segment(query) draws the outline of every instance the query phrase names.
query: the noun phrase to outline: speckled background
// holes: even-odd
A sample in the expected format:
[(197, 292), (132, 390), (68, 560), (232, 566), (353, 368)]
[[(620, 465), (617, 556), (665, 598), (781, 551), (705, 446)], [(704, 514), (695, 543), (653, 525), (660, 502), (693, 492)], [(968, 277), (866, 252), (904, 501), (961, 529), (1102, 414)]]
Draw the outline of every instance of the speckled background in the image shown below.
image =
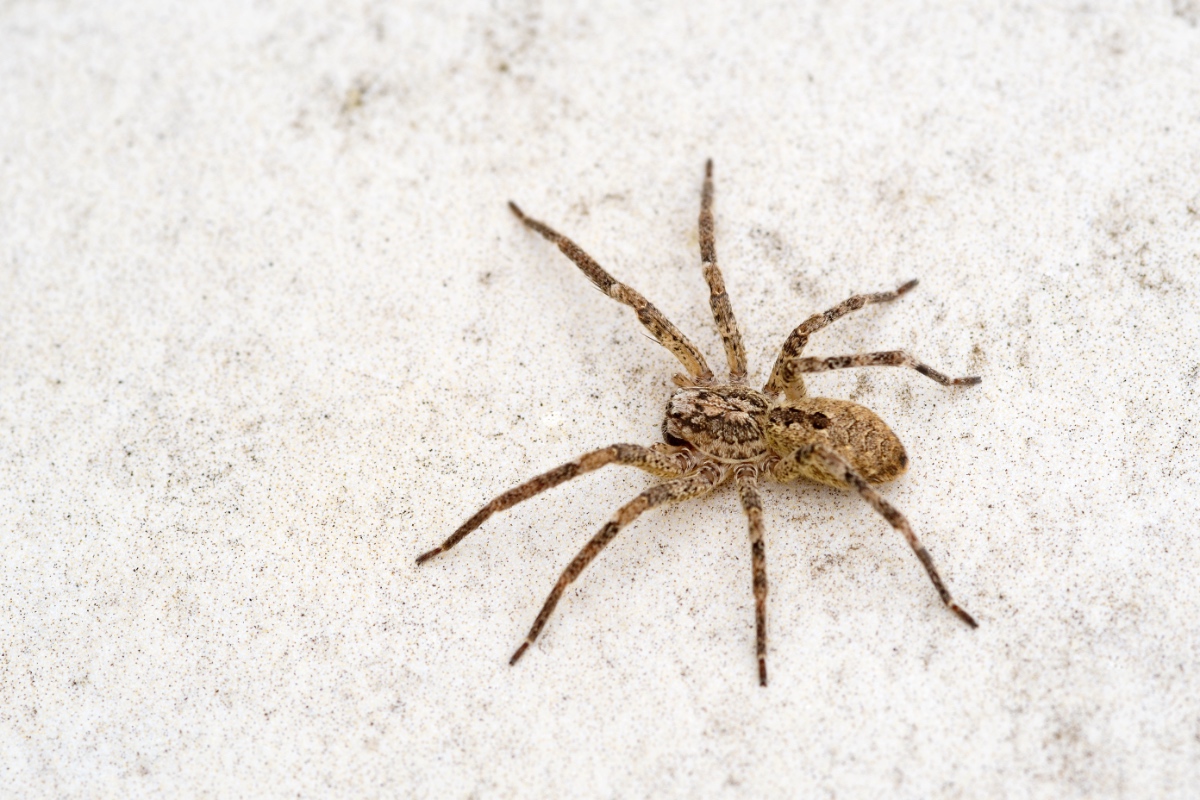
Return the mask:
[[(1200, 7), (1192, 0), (1120, 4), (817, 3), (804, 5), (456, 3), (15, 2), (0, 8), (0, 797), (1190, 797), (1200, 785), (1200, 410)], [(853, 370), (813, 378), (812, 390), (869, 404), (907, 443), (911, 471), (883, 493), (911, 518), (956, 595), (982, 624), (971, 632), (943, 608), (905, 543), (858, 497), (815, 486), (766, 488), (771, 686), (756, 686), (746, 525), (732, 491), (646, 516), (625, 531), (567, 594), (540, 640), (515, 669), (506, 665), (562, 567), (615, 509), (654, 479), (612, 467), (495, 517), (451, 554), (418, 568), (413, 560), (504, 488), (603, 444), (655, 441), (676, 363), (552, 247), (519, 226), (504, 207), (508, 198), (574, 237), (610, 270), (645, 294), (720, 364), (697, 253), (696, 220), (703, 160), (717, 161), (717, 247), (757, 381), (794, 325), (850, 295), (922, 280), (903, 301), (858, 312), (813, 339), (814, 356), (903, 348), (950, 374), (982, 374), (982, 386), (951, 391), (907, 370)]]

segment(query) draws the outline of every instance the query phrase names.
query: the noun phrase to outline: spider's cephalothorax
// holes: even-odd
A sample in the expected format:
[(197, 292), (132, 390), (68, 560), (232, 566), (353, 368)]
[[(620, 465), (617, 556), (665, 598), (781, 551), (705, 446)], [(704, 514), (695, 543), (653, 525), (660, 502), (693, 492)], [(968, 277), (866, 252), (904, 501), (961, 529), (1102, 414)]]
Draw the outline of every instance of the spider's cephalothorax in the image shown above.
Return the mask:
[(685, 387), (674, 393), (668, 403), (662, 429), (664, 441), (671, 445), (691, 447), (702, 457), (725, 463), (735, 463), (759, 459), (768, 453), (766, 434), (767, 413), (771, 407), (771, 400), (760, 392), (737, 383), (707, 387)]
[(729, 378), (718, 382), (698, 349), (642, 295), (612, 277), (573, 242), (509, 203), (514, 214), (527, 226), (558, 246), (603, 293), (632, 308), (651, 335), (677, 357), (688, 373), (674, 376), (679, 389), (669, 399), (662, 428), (664, 442), (650, 447), (621, 443), (588, 453), (498, 496), (463, 524), (443, 544), (417, 557), (418, 564), (452, 547), (492, 515), (581, 474), (612, 463), (634, 466), (666, 479), (624, 504), (564, 570), (510, 664), (516, 662), (536, 639), (566, 589), (627, 523), (654, 506), (706, 494), (732, 478), (749, 522), (756, 615), (756, 647), (760, 685), (767, 683), (765, 606), (767, 586), (759, 478), (785, 482), (801, 479), (856, 491), (905, 537), (946, 605), (969, 626), (976, 627), (974, 619), (954, 601), (905, 517), (879, 494), (872, 485), (893, 480), (905, 472), (909, 460), (901, 443), (887, 425), (869, 409), (849, 401), (807, 396), (803, 374), (862, 366), (905, 366), (948, 386), (973, 385), (981, 380), (976, 377), (951, 379), (899, 350), (820, 359), (800, 356), (810, 335), (848, 313), (869, 304), (894, 300), (917, 285), (913, 279), (894, 291), (855, 296), (805, 321), (789, 335), (761, 392), (746, 385), (747, 365), (741, 338), (716, 260), (712, 213), (712, 161), (706, 165), (699, 222), (702, 269), (710, 290), (710, 302), (729, 365)]

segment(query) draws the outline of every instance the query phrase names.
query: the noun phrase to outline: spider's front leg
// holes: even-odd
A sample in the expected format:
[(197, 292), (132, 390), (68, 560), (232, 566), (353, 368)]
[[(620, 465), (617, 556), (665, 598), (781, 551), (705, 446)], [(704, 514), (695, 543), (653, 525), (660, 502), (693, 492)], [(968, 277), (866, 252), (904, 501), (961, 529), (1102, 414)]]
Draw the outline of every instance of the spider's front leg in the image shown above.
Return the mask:
[(590, 540), (565, 569), (546, 600), (526, 638), (510, 659), (510, 665), (515, 664), (539, 635), (565, 590), (616, 536), (619, 531), (647, 510), (669, 502), (676, 502), (706, 494), (724, 481), (728, 474), (725, 470), (709, 463), (701, 466), (694, 474), (660, 483), (641, 493), (630, 502), (620, 508), (610, 521)]
[(713, 199), (713, 163), (710, 158), (706, 163), (699, 219), (699, 239), (703, 274), (710, 290), (710, 306), (724, 345), (728, 362), (731, 382), (744, 382), (747, 371), (747, 360), (739, 326), (736, 321), (717, 260), (715, 245), (714, 222), (712, 211)]
[(435, 556), (450, 549), (494, 514), (512, 507), (525, 500), (578, 476), (613, 463), (636, 467), (661, 477), (673, 478), (683, 474), (695, 462), (683, 454), (674, 455), (633, 444), (617, 444), (587, 454), (536, 477), (495, 498), (464, 523), (442, 544), (418, 556), (416, 563), (420, 564)]
[(692, 379), (704, 381), (712, 378), (712, 373), (700, 351), (652, 304), (632, 287), (617, 280), (606, 271), (589, 255), (573, 241), (542, 222), (527, 216), (516, 204), (510, 201), (509, 207), (513, 214), (526, 226), (557, 246), (603, 293), (634, 310), (639, 320), (655, 340), (669, 350), (684, 365)]

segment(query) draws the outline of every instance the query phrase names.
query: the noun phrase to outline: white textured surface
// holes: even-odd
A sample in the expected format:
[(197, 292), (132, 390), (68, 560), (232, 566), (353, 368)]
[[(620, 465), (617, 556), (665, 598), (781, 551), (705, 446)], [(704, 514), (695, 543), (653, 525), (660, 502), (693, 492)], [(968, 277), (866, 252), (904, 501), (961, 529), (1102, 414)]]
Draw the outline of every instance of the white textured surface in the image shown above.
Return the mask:
[[(1200, 370), (1200, 10), (1193, 1), (1128, 4), (837, 4), (736, 11), (696, 2), (648, 13), (635, 5), (339, 4), (5, 2), (0, 10), (0, 792), (2, 797), (271, 796), (1188, 797), (1200, 782), (1200, 448), (1195, 431)], [(652, 479), (615, 469), (586, 477), (494, 519), (451, 554), (418, 569), (412, 561), (497, 492), (589, 449), (616, 441), (654, 442), (675, 363), (552, 248), (514, 223), (506, 199), (565, 231), (662, 309), (720, 364), (698, 265), (696, 218), (704, 157), (717, 160), (717, 249), (759, 380), (791, 326), (850, 295), (920, 277), (921, 288), (897, 304), (861, 311), (813, 339), (813, 355), (902, 347), (952, 374), (982, 374), (983, 386), (954, 392), (901, 370), (851, 371), (812, 380), (815, 390), (870, 404), (906, 441), (913, 467), (884, 493), (911, 517), (956, 594), (982, 625), (972, 633), (945, 611), (903, 541), (857, 498), (817, 487), (767, 489), (771, 687), (755, 685), (748, 542), (733, 493), (648, 515), (626, 531), (568, 593), (538, 644), (516, 669), (506, 663), (562, 567), (617, 506)]]

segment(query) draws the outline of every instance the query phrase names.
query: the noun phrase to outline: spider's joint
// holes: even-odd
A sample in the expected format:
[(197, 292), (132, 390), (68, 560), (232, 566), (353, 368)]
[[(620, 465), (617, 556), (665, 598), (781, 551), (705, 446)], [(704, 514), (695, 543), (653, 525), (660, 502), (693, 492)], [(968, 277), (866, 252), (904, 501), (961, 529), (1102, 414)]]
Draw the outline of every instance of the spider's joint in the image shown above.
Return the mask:
[(758, 477), (759, 469), (755, 464), (742, 463), (735, 466), (733, 472), (735, 479), (741, 480), (754, 479)]
[(706, 461), (700, 465), (695, 474), (700, 476), (713, 486), (723, 483), (729, 474), (729, 467), (710, 461)]

